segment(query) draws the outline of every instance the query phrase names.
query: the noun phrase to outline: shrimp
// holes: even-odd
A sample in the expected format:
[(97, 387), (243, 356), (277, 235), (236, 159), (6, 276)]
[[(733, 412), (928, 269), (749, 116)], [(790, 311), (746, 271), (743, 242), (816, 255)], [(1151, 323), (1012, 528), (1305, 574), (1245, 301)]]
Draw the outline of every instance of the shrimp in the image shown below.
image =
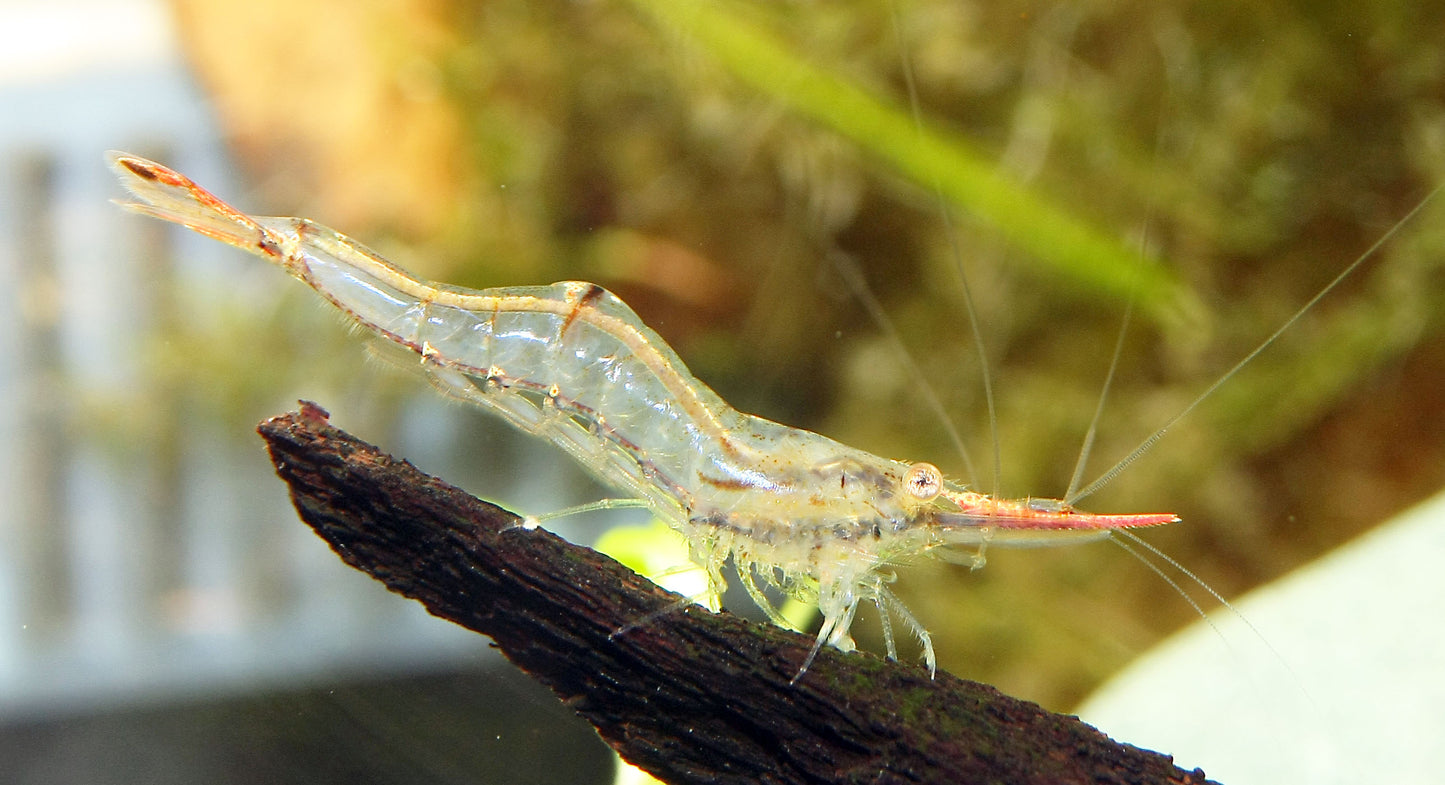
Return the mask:
[(622, 301), (595, 283), (568, 281), (550, 285), (473, 290), (421, 281), (354, 240), (304, 218), (247, 216), (163, 165), (121, 152), (109, 157), (124, 186), (142, 202), (123, 205), (132, 211), (169, 221), (268, 259), (311, 287), (356, 324), (415, 357), (426, 374), (446, 394), (481, 406), (522, 431), (553, 443), (602, 481), (643, 506), (684, 535), (715, 596), (724, 590), (723, 566), (731, 557), (746, 591), (774, 622), (787, 625), (758, 582), (819, 607), (823, 623), (798, 673), (802, 676), (824, 643), (851, 652), (850, 627), (860, 603), (872, 602), (883, 619), (887, 655), (897, 659), (889, 615), (899, 617), (917, 638), (930, 675), (937, 670), (930, 634), (888, 587), (892, 566), (913, 557), (962, 548), (977, 548), (977, 565), (987, 544), (1052, 544), (1106, 537), (1113, 531), (1177, 522), (1175, 514), (1090, 514), (1054, 499), (995, 499), (944, 477), (934, 465), (885, 459), (812, 432), (737, 411), (691, 374), (679, 356)]

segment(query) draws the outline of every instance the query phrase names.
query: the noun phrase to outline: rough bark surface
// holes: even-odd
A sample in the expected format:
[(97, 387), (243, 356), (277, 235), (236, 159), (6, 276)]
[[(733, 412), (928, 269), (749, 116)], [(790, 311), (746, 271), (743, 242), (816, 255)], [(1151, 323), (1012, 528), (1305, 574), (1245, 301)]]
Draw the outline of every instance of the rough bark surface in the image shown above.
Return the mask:
[(821, 652), (801, 680), (792, 681), (813, 642), (806, 636), (698, 608), (661, 613), (617, 636), (614, 632), (680, 599), (605, 556), (569, 543), (543, 530), (524, 530), (515, 515), (463, 492), (329, 425), (327, 412), (303, 402), (302, 411), (267, 420), (258, 427), (303, 519), (349, 564), (424, 605), (431, 613), (492, 638), (511, 662), (551, 688), (626, 759), (668, 783), (1204, 783), (1204, 773), (1176, 768), (1168, 756), (1117, 743), (1071, 716), (1056, 715), (985, 686), (862, 653)]

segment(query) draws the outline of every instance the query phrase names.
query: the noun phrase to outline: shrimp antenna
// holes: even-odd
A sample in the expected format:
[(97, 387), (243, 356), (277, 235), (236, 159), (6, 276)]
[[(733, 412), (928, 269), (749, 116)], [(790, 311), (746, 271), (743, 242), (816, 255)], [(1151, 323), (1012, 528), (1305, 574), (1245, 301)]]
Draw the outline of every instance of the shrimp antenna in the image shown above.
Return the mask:
[(1082, 481), (1083, 475), (1096, 438), (1098, 427), (1110, 393), (1112, 384), (1117, 377), (1117, 371), (1134, 309), (1137, 287), (1131, 284), (1132, 291), (1125, 308), (1109, 365), (1098, 399), (1095, 409), (1084, 437), (1070, 482), (1064, 496), (1067, 504), (1076, 498), (1076, 490)]
[(1387, 231), (1338, 274), (1324, 287), (1291, 315), (1270, 335), (1206, 388), (1186, 406), (1167, 421), (1112, 467), (1082, 489), (1066, 497), (1065, 504), (1071, 504), (1100, 490), (1146, 453), (1175, 425), (1194, 410), (1241, 370), (1276, 342), (1288, 330), (1367, 261), (1375, 256), (1383, 246), (1398, 234), (1402, 228), (1414, 219), (1445, 187), (1444, 183), (1438, 185)]
[[(1063, 498), (1069, 503), (1087, 494), (1077, 494), (1078, 489), (1083, 480), (1085, 470), (1097, 435), (1097, 431), (1117, 373), (1126, 337), (1129, 331), (1138, 296), (1140, 268), (1149, 258), (1150, 232), (1158, 202), (1158, 192), (1156, 187), (1151, 187), (1147, 202), (1147, 209), (1139, 244), (1140, 256), (1135, 265), (1129, 288), (1129, 295), (1122, 317), (1109, 365), (1092, 418), (1086, 431), (1070, 481)], [(1161, 119), (1156, 128), (1154, 154), (1156, 161), (1161, 158), (1164, 141), (1164, 123)], [(1168, 107), (1171, 102), (1165, 101), (1163, 106)]]
[[(950, 249), (953, 269), (959, 282), (969, 326), (975, 348), (988, 416), (989, 436), (992, 449), (992, 495), (997, 499), (1002, 475), (1000, 443), (993, 382), (977, 311), (963, 259), (955, 225), (936, 175), (932, 178), (931, 186)], [(899, 3), (890, 1), (891, 19), (898, 50), (901, 69), (910, 103), (910, 109), (916, 132), (921, 137), (924, 131), (918, 90), (911, 60), (904, 45), (903, 28)], [(949, 417), (944, 412), (941, 419), (949, 424), (950, 432), (954, 430)], [(936, 396), (930, 392), (929, 397), (936, 400)], [(941, 413), (941, 404), (935, 404)], [(965, 453), (965, 463), (970, 463)]]
[(1110, 531), (1110, 540), (1148, 568), (1175, 590), (1210, 628), (1232, 655), (1234, 651), (1220, 628), (1195, 599), (1157, 564), (1135, 548), (1141, 548), (1176, 571), (1209, 595), (1249, 630), (1294, 681), (1295, 685), (1310, 703), (1314, 704), (1314, 698), (1284, 656), (1239, 608), (1230, 602), (1199, 576), (1163, 551), (1132, 532), (1120, 529)]
[(937, 392), (910, 351), (894, 323), (872, 290), (856, 260), (843, 254), (834, 254), (832, 261), (853, 295), (868, 313), (871, 319), (897, 350), (897, 356), (908, 375), (912, 377), (925, 402), (943, 424), (946, 433), (965, 465), (969, 478), (976, 478), (976, 467), (964, 443), (957, 425), (949, 414)]

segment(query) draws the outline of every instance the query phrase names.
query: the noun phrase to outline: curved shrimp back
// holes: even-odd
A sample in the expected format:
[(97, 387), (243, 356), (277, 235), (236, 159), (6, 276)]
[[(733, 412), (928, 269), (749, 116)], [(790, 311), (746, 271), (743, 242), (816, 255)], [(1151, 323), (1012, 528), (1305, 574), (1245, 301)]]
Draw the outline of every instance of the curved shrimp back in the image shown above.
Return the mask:
[(932, 464), (897, 462), (846, 446), (824, 436), (739, 412), (691, 374), (681, 359), (618, 298), (595, 284), (571, 281), (542, 286), (473, 290), (421, 281), (350, 238), (305, 219), (247, 216), (163, 165), (122, 153), (109, 156), (125, 187), (143, 202), (124, 206), (189, 228), (268, 259), (311, 287), (358, 325), (410, 355), (443, 392), (486, 408), (519, 429), (559, 446), (602, 481), (640, 502), (684, 535), (718, 595), (724, 587), (723, 564), (733, 558), (746, 590), (774, 621), (784, 623), (758, 581), (818, 605), (824, 620), (813, 647), (798, 671), (801, 677), (824, 642), (851, 651), (850, 628), (860, 602), (873, 602), (881, 611), (889, 657), (897, 657), (890, 618), (897, 615), (918, 638), (930, 673), (937, 665), (928, 633), (889, 590), (893, 566), (911, 557), (959, 546), (1049, 544), (1105, 535), (1109, 530), (1172, 522), (1174, 515), (1092, 515), (1053, 500), (996, 500), (945, 480)]

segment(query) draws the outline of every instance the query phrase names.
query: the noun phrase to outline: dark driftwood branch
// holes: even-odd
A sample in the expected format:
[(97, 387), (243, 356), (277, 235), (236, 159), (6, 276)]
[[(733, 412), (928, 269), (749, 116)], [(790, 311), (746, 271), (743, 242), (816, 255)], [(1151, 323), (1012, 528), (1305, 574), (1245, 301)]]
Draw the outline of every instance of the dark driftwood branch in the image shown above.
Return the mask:
[(1180, 770), (1166, 756), (1114, 742), (1073, 717), (1056, 715), (978, 684), (868, 655), (824, 650), (799, 682), (790, 684), (812, 643), (809, 637), (693, 607), (660, 615), (614, 638), (613, 632), (679, 599), (597, 552), (570, 544), (545, 531), (519, 529), (516, 516), (432, 478), (329, 425), (325, 411), (306, 403), (301, 412), (267, 420), (259, 429), (303, 519), (348, 563), (425, 605), (431, 613), (491, 637), (513, 663), (544, 683), (590, 722), (624, 758), (670, 783), (1202, 783), (1203, 773)]

